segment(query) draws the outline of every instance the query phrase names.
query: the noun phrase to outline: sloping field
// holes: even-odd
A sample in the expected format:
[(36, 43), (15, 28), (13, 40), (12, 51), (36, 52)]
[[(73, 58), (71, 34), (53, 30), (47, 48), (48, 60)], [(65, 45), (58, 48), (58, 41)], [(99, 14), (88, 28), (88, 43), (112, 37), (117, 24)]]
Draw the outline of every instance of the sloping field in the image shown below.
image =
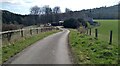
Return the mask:
[[(110, 42), (109, 41), (110, 30), (114, 31), (113, 32), (113, 42), (114, 44), (118, 44), (118, 20), (94, 20), (100, 23), (101, 24), (98, 28), (97, 26), (98, 30), (98, 38), (101, 40)], [(93, 28), (92, 31), (94, 33), (95, 30)], [(95, 34), (91, 34), (93, 35)]]

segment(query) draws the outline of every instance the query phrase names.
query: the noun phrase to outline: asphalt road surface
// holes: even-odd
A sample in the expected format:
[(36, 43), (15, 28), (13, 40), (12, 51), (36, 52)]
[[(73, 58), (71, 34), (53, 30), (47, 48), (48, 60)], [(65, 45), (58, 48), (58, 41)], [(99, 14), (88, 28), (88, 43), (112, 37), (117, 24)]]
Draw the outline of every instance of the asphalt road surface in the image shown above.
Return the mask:
[(73, 63), (71, 61), (68, 45), (68, 40), (67, 42), (68, 38), (69, 30), (65, 29), (61, 29), (64, 31), (56, 33), (45, 38), (39, 41), (27, 48), (23, 51), (18, 54), (19, 55), (15, 55), (17, 56), (12, 58), (8, 61), (8, 63), (13, 64), (69, 64)]

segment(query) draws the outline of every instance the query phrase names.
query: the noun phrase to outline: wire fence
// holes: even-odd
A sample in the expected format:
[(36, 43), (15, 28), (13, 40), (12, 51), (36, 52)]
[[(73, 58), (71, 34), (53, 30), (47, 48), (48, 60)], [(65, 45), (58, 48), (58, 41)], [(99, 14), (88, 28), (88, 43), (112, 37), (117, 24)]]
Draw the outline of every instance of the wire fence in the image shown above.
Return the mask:
[[(110, 38), (108, 40), (109, 44), (112, 44), (113, 40), (113, 31), (111, 29), (110, 32), (107, 34), (109, 34), (108, 38)], [(94, 35), (95, 39), (98, 39), (99, 37), (98, 29), (96, 28), (94, 31)], [(92, 32), (90, 27), (88, 30), (87, 28), (86, 34), (88, 35), (92, 35)], [(104, 38), (104, 37), (103, 36), (103, 38)]]
[[(100, 35), (98, 29), (97, 28), (93, 30), (92, 28), (86, 28), (82, 27), (77, 30), (81, 33), (82, 33), (92, 36), (94, 36), (96, 40), (99, 39)], [(112, 44), (113, 40), (113, 31), (111, 30), (107, 33), (110, 35), (106, 37), (108, 37), (108, 41), (106, 41), (110, 44)], [(104, 37), (103, 36), (103, 38), (104, 38)]]

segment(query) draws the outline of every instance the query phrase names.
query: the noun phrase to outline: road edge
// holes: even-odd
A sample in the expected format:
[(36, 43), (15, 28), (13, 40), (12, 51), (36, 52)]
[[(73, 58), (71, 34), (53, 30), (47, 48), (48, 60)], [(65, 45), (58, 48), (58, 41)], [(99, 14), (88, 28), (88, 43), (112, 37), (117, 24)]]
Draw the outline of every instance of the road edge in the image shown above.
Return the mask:
[(26, 52), (26, 51), (30, 49), (30, 47), (31, 47), (39, 41), (41, 41), (47, 37), (48, 37), (54, 34), (61, 32), (61, 31), (54, 33), (49, 35), (45, 37), (40, 40), (39, 40), (33, 44), (32, 44), (28, 46), (24, 49), (15, 55), (10, 58), (5, 62), (1, 63), (4, 64), (10, 64), (13, 60), (14, 62), (15, 58), (19, 57), (21, 55)]
[[(75, 64), (75, 60), (74, 55), (72, 51), (72, 47), (70, 45), (70, 40), (69, 39), (70, 35), (69, 37), (70, 33), (69, 31), (68, 35), (67, 39), (68, 38), (67, 40), (68, 44), (68, 49), (70, 58), (70, 62), (71, 60), (72, 64)], [(68, 30), (70, 31), (69, 28)]]

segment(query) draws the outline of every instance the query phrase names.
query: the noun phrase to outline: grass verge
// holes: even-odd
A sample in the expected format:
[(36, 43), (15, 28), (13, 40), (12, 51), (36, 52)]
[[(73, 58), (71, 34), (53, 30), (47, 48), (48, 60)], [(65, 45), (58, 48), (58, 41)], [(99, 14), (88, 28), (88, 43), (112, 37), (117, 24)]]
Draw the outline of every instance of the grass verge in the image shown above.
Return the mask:
[(110, 43), (103, 41), (99, 40), (99, 39), (97, 40), (93, 37), (88, 35), (82, 34), (80, 34), (77, 30), (73, 29), (71, 29), (70, 32), (69, 37), (69, 41), (70, 45), (73, 55), (74, 59), (76, 64), (117, 64), (118, 62), (118, 47), (116, 43), (114, 45), (114, 43), (111, 45), (108, 44)]
[(48, 37), (47, 36), (60, 31), (56, 30), (52, 30), (54, 31), (44, 32), (43, 32), (39, 34), (32, 36), (28, 38), (24, 39), (18, 41), (13, 44), (9, 45), (5, 47), (2, 47), (2, 63), (3, 63), (9, 59), (11, 57), (12, 57), (27, 47), (31, 45), (37, 41), (43, 39), (44, 37)]

